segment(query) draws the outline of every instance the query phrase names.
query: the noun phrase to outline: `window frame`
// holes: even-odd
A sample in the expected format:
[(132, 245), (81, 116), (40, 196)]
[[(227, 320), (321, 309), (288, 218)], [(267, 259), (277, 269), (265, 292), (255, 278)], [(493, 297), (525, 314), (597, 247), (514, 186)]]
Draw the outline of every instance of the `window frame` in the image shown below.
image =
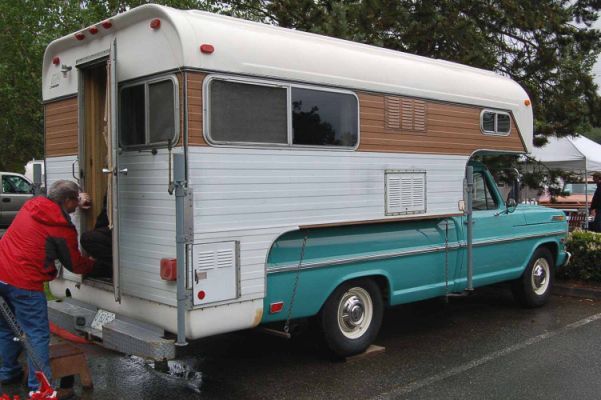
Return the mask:
[[(492, 109), (483, 109), (480, 114), (480, 128), (482, 133), (486, 135), (501, 136), (509, 136), (512, 130), (512, 126), (511, 121), (512, 123), (511, 115), (509, 112)], [(498, 132), (498, 115), (506, 115), (509, 119), (509, 130), (506, 132)], [(494, 120), (494, 131), (484, 130), (484, 113), (492, 113), (495, 115)]]
[(473, 209), (474, 212), (491, 211), (497, 211), (505, 206), (503, 199), (494, 187), (497, 184), (493, 184), (494, 180), (489, 174), (484, 171), (478, 170), (473, 171), (474, 179), (474, 187), (475, 185), (475, 175), (481, 175), (484, 185), (485, 194), (486, 192), (495, 204), (495, 208), (488, 208), (487, 200), (485, 203), (487, 207), (484, 209)]
[[(150, 85), (161, 82), (170, 81), (173, 83), (174, 95), (174, 136), (171, 145), (173, 147), (178, 143), (181, 136), (180, 103), (180, 99), (179, 82), (176, 75), (171, 74), (128, 82), (119, 86), (118, 95), (118, 135), (119, 147), (125, 151), (132, 151), (153, 148), (165, 148), (169, 146), (169, 141), (150, 142), (150, 126), (149, 122), (150, 94)], [(121, 130), (121, 100), (123, 90), (127, 88), (140, 85), (144, 85), (145, 135), (145, 144), (125, 145), (123, 142), (123, 136)]]
[[(222, 147), (255, 148), (305, 149), (310, 150), (345, 151), (356, 151), (360, 144), (360, 104), (359, 99), (356, 93), (350, 90), (326, 87), (322, 86), (296, 83), (274, 80), (259, 79), (217, 74), (205, 77), (203, 84), (203, 136), (208, 145)], [(287, 143), (271, 143), (249, 142), (221, 141), (213, 139), (210, 134), (210, 90), (210, 85), (213, 80), (218, 80), (235, 83), (281, 88), (286, 89), (287, 106), (286, 104), (287, 132)], [(356, 119), (357, 141), (354, 146), (314, 145), (293, 144), (292, 91), (293, 88), (305, 89), (318, 91), (351, 95), (355, 98), (357, 109)]]

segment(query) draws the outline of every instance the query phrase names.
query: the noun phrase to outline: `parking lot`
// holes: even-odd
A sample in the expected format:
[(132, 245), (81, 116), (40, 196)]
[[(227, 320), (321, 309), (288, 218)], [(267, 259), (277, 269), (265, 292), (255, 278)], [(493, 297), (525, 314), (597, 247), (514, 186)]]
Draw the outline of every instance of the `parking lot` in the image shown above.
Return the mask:
[[(449, 304), (433, 301), (388, 309), (377, 344), (386, 348), (384, 352), (347, 361), (332, 360), (322, 345), (316, 332), (310, 330), (290, 341), (255, 331), (248, 331), (213, 337), (192, 344), (184, 350), (182, 359), (171, 364), (171, 373), (156, 372), (149, 362), (108, 351), (96, 345), (84, 345), (94, 379), (95, 389), (89, 392), (78, 391), (83, 399), (168, 398), (236, 399), (453, 399), (564, 398), (597, 399), (601, 384), (595, 377), (601, 373), (601, 340), (598, 334), (601, 328), (601, 303), (584, 299), (555, 296), (547, 307), (531, 310), (518, 308), (506, 287), (480, 289), (471, 297), (451, 298)], [(19, 387), (8, 387), (9, 391), (19, 392)]]

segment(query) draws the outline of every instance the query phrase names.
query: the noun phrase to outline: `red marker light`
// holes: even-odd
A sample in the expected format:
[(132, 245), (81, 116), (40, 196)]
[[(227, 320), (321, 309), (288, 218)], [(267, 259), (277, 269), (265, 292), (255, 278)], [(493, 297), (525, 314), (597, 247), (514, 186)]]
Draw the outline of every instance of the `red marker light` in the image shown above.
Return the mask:
[(75, 38), (80, 41), (84, 39), (85, 39), (85, 35), (82, 33), (80, 32), (75, 34)]
[(54, 58), (53, 56), (52, 63), (55, 65), (59, 65), (60, 63), (60, 58), (57, 56), (55, 56)]
[(98, 29), (96, 26), (93, 26), (89, 28), (89, 32), (93, 35), (97, 34), (99, 30)]
[(105, 20), (107, 21), (103, 21), (101, 24), (104, 29), (110, 29), (112, 26), (112, 22), (109, 20)]
[(272, 303), (270, 305), (270, 314), (278, 313), (282, 311), (283, 310), (284, 302), (282, 301), (274, 303)]
[(155, 19), (153, 19), (150, 23), (150, 27), (155, 30), (160, 28), (161, 24), (161, 20), (157, 18)]
[(214, 46), (213, 46), (209, 44), (202, 44), (200, 47), (200, 51), (203, 53), (207, 54), (211, 54), (215, 51)]
[(202, 291), (202, 290), (198, 292), (197, 296), (199, 300), (203, 300), (206, 296), (206, 295), (205, 291)]

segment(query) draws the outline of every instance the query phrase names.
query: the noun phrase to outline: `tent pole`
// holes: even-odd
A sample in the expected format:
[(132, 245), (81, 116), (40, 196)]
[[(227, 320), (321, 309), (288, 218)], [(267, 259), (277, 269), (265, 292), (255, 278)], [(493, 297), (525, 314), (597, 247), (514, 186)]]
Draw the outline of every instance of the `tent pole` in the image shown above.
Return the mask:
[(584, 224), (585, 230), (589, 230), (589, 214), (588, 193), (588, 173), (586, 163), (586, 158), (585, 161), (584, 179), (585, 189), (585, 226)]

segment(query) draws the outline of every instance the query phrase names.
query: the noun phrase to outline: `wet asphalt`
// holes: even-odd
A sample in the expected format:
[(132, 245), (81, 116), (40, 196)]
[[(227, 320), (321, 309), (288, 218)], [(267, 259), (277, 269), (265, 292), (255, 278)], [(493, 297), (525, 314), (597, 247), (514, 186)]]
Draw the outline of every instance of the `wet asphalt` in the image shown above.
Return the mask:
[[(95, 384), (93, 391), (82, 391), (76, 379), (76, 390), (82, 399), (367, 399), (563, 399), (567, 398), (596, 399), (601, 398), (601, 302), (575, 298), (554, 296), (546, 307), (532, 310), (520, 309), (505, 286), (478, 290), (470, 297), (451, 298), (448, 304), (437, 300), (387, 309), (382, 329), (375, 344), (386, 347), (384, 352), (347, 361), (332, 360), (312, 326), (290, 341), (255, 331), (247, 331), (218, 336), (190, 344), (182, 353), (182, 361), (171, 364), (171, 373), (158, 372), (143, 360), (114, 353), (95, 345), (84, 345)], [(22, 393), (19, 387), (7, 386), (2, 391), (9, 393)]]

